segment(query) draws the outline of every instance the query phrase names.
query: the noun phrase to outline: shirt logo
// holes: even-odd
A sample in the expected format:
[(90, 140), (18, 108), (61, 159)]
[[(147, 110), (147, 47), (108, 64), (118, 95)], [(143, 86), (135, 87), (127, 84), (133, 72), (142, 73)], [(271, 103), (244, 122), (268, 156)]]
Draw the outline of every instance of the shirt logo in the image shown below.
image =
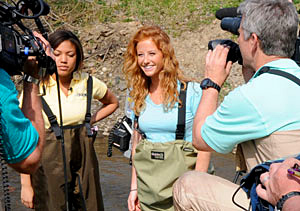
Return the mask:
[(164, 160), (164, 152), (159, 152), (151, 151), (151, 159), (160, 160)]
[(77, 93), (77, 96), (82, 97), (86, 97), (88, 95), (85, 93)]

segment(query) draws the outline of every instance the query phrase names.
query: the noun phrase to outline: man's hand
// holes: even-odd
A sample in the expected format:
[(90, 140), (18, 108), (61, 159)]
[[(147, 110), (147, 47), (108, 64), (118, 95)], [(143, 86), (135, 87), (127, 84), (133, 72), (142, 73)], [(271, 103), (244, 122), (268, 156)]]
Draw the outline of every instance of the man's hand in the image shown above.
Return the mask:
[(205, 74), (205, 78), (209, 78), (216, 83), (221, 87), (227, 78), (230, 72), (231, 66), (232, 68), (232, 63), (231, 61), (227, 62), (227, 56), (229, 51), (229, 47), (221, 45), (217, 45), (215, 49), (213, 51), (211, 50), (210, 49), (206, 57)]
[(276, 204), (282, 196), (292, 191), (300, 191), (300, 179), (288, 174), (287, 171), (289, 168), (293, 167), (296, 162), (299, 166), (300, 165), (300, 161), (296, 159), (292, 158), (290, 158), (281, 163), (275, 163), (270, 166), (270, 171), (265, 173), (260, 176), (261, 183), (265, 186), (265, 190), (260, 183), (257, 187), (256, 189), (258, 196), (274, 205), (276, 205)]
[[(37, 79), (41, 78), (40, 77), (39, 72), (39, 68), (38, 63), (35, 56), (30, 56), (25, 63), (23, 69), (24, 73), (25, 73)], [(41, 42), (46, 54), (46, 55), (50, 56), (55, 62), (55, 57), (52, 49), (49, 42), (40, 34), (39, 33), (34, 31), (33, 33), (36, 38)]]

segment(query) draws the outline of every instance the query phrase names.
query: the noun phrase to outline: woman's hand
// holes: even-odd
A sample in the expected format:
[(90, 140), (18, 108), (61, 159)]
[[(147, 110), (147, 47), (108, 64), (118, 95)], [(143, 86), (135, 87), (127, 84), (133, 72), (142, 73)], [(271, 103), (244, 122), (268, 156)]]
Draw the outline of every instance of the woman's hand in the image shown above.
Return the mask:
[(130, 191), (130, 193), (128, 199), (128, 210), (131, 211), (141, 211), (140, 206), (139, 200), (138, 199), (137, 190), (134, 190)]
[(33, 189), (31, 185), (22, 185), (21, 188), (21, 201), (22, 203), (25, 207), (33, 209), (34, 207), (33, 199), (34, 197), (34, 193)]

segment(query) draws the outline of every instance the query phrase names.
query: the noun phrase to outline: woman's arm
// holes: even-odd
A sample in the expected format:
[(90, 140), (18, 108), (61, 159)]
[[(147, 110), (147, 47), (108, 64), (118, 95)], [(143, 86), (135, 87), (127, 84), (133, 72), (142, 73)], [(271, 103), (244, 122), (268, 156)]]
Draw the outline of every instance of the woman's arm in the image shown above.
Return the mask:
[(91, 120), (91, 124), (93, 124), (103, 119), (111, 114), (118, 108), (119, 104), (117, 97), (109, 90), (108, 89), (104, 97), (100, 100), (99, 101), (104, 104), (103, 105), (92, 117)]
[(195, 170), (203, 172), (207, 172), (209, 166), (211, 154), (211, 152), (199, 151), (197, 157), (196, 165)]
[[(131, 154), (132, 158), (132, 171), (131, 182), (131, 186), (130, 193), (128, 199), (128, 210), (131, 211), (139, 211), (140, 209), (140, 205), (138, 200), (137, 189), (137, 178), (136, 171), (134, 166), (134, 162), (133, 158), (135, 154), (135, 150), (137, 145), (141, 139), (141, 136), (137, 130), (134, 130), (132, 137), (132, 150)], [(137, 128), (137, 124), (135, 121), (134, 126), (134, 128)]]

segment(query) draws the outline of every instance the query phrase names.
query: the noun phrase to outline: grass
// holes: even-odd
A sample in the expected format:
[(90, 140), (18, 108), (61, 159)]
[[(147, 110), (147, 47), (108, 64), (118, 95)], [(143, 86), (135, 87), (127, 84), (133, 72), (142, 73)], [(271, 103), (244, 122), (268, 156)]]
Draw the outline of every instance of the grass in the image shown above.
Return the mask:
[(215, 19), (214, 14), (219, 8), (226, 7), (238, 6), (242, 0), (79, 0), (51, 0), (47, 1), (51, 8), (50, 18), (53, 22), (54, 27), (59, 27), (67, 23), (75, 27), (83, 26), (87, 23), (93, 23), (97, 21), (101, 23), (112, 22), (124, 22), (139, 21), (143, 23), (154, 24), (159, 25), (169, 32), (177, 33), (186, 30), (193, 30), (199, 28), (203, 24), (209, 23)]
[[(169, 32), (172, 32), (173, 35), (178, 35), (183, 31), (190, 30), (194, 30), (198, 28), (203, 24), (209, 24), (215, 19), (214, 15), (217, 10), (221, 8), (232, 7), (238, 6), (243, 0), (47, 0), (48, 4), (51, 6), (52, 14), (56, 15), (51, 17), (54, 22), (54, 27), (59, 27), (67, 23), (75, 27), (87, 25), (85, 23), (94, 23), (98, 20), (100, 23), (115, 22), (124, 22), (139, 21), (143, 23), (159, 25)], [(297, 8), (300, 9), (300, 0), (295, 0), (294, 2)]]
[[(47, 1), (51, 8), (51, 13), (50, 18), (53, 23), (54, 27), (60, 27), (66, 23), (75, 27), (81, 27), (92, 23), (125, 22), (139, 21), (143, 23), (159, 25), (174, 36), (179, 35), (182, 31), (198, 29), (202, 24), (210, 24), (215, 18), (214, 14), (219, 8), (236, 7), (244, 0), (49, 0)], [(294, 2), (299, 10), (300, 7), (300, 0), (295, 0)]]

